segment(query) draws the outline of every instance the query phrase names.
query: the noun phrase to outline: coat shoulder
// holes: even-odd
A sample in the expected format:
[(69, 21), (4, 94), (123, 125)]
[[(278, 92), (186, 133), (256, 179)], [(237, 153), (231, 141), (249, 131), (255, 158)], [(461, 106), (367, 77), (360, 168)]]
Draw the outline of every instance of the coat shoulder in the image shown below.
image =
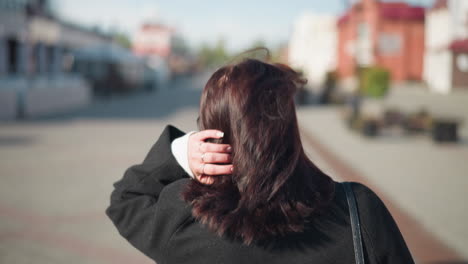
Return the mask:
[(184, 218), (191, 217), (191, 208), (189, 204), (184, 201), (181, 194), (185, 187), (191, 180), (187, 178), (183, 178), (172, 183), (166, 186), (162, 191), (160, 195), (159, 202), (161, 206), (167, 210), (170, 210), (173, 214), (178, 216), (178, 218)]

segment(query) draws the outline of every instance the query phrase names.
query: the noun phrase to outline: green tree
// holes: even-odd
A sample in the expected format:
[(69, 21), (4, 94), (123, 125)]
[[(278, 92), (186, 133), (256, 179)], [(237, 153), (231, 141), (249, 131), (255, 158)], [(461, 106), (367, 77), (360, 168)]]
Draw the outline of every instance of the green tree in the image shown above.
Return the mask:
[(176, 35), (172, 40), (172, 52), (175, 54), (183, 56), (190, 54), (190, 49), (187, 43), (183, 37), (179, 36)]
[(262, 48), (267, 48), (267, 46), (266, 42), (262, 39), (258, 39), (254, 41), (251, 45), (249, 49)]
[(206, 43), (202, 44), (197, 53), (200, 65), (205, 68), (210, 68), (217, 67), (227, 62), (230, 57), (227, 51), (224, 39), (220, 38), (213, 47)]
[(131, 47), (131, 42), (129, 38), (125, 33), (119, 32), (115, 32), (113, 33), (112, 34), (113, 38), (116, 43), (124, 48), (130, 49)]

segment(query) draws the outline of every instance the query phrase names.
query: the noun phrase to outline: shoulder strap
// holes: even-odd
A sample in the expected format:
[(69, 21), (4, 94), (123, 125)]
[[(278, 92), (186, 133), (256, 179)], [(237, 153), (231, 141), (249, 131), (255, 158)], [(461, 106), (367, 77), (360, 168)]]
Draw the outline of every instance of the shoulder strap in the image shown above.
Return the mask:
[(349, 208), (353, 239), (356, 264), (365, 264), (364, 258), (361, 231), (359, 218), (355, 196), (351, 186), (351, 182), (344, 182), (342, 184), (344, 188), (346, 195)]

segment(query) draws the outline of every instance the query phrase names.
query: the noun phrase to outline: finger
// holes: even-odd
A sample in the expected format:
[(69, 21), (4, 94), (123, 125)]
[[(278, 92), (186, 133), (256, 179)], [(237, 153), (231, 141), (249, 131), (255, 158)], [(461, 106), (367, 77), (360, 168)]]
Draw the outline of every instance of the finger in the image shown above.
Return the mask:
[(200, 182), (203, 184), (210, 185), (214, 183), (214, 177), (209, 176), (205, 175), (201, 175), (199, 181)]
[(201, 161), (202, 159), (204, 163), (231, 163), (232, 159), (232, 156), (229, 154), (223, 153), (219, 153), (207, 152), (209, 153), (200, 154), (203, 155), (203, 158), (200, 157)]
[(233, 165), (221, 165), (209, 164), (205, 164), (203, 170), (202, 174), (213, 176), (220, 175), (232, 174), (233, 170)]
[(206, 164), (202, 163), (198, 163), (197, 167), (196, 165), (196, 170), (195, 172), (197, 176), (198, 177), (202, 176), (204, 173), (204, 169), (206, 166)]
[(228, 144), (207, 143), (206, 143), (207, 142), (200, 144), (200, 151), (204, 153), (209, 152), (228, 153), (229, 153), (232, 151), (232, 147)]
[(210, 138), (222, 138), (224, 135), (223, 131), (215, 130), (209, 129), (211, 130), (203, 130), (194, 134), (194, 138), (200, 141), (203, 141)]
[(200, 160), (201, 156), (204, 152), (202, 149), (202, 145), (207, 143), (200, 141), (192, 141), (194, 142), (189, 142), (188, 151), (188, 153), (187, 154), (190, 160), (196, 161)]

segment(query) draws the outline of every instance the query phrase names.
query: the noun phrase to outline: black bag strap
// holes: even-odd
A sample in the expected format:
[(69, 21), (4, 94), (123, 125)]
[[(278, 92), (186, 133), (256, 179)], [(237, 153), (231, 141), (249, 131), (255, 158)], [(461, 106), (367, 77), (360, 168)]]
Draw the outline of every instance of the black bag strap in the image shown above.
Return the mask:
[(351, 182), (344, 182), (342, 184), (344, 188), (346, 195), (349, 208), (353, 239), (356, 264), (365, 264), (364, 258), (361, 231), (359, 217), (355, 196), (351, 186)]

